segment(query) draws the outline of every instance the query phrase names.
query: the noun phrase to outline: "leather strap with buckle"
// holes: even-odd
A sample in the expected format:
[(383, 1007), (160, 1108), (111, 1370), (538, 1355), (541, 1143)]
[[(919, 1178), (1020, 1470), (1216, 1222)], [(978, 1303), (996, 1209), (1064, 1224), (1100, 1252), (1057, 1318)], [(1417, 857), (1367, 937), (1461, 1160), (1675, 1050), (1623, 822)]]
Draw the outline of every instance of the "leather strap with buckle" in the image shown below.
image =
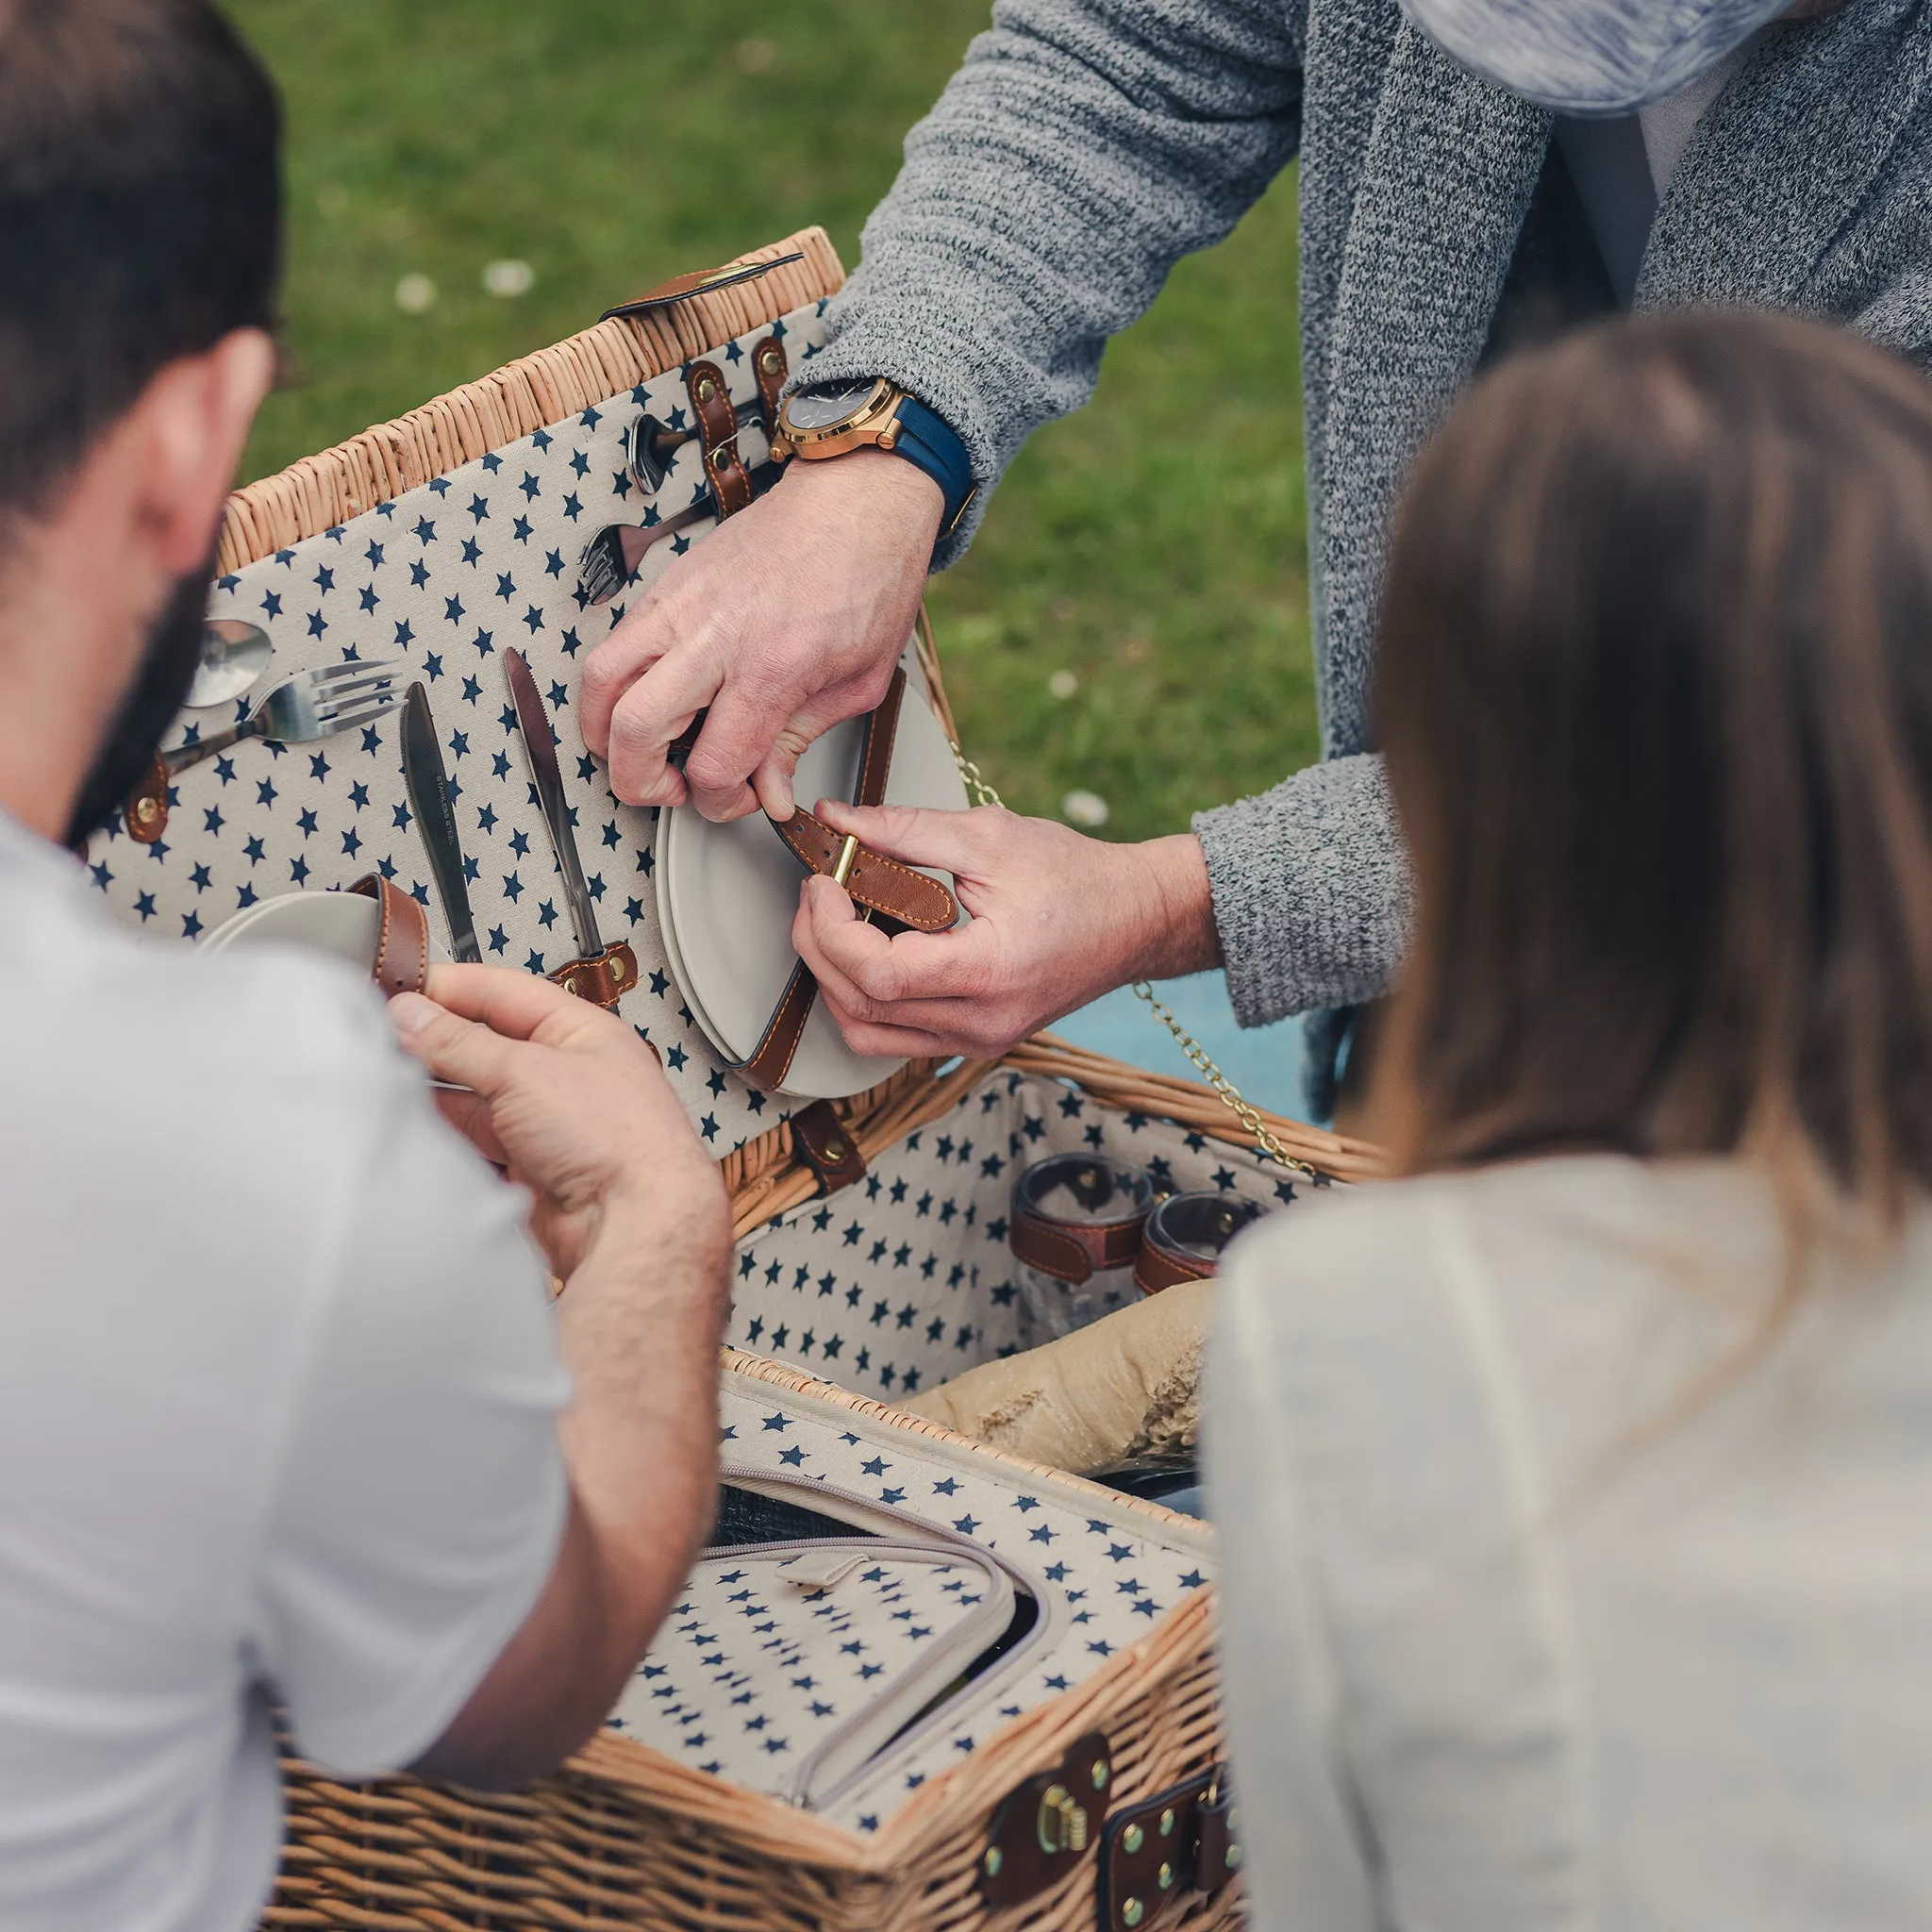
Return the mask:
[(1097, 1921), (1101, 1932), (1135, 1932), (1181, 1891), (1215, 1892), (1230, 1881), (1243, 1862), (1234, 1800), (1221, 1771), (1203, 1772), (1160, 1792), (1113, 1811), (1100, 1835)]
[[(817, 982), (803, 960), (796, 961), (778, 1002), (752, 1054), (737, 1068), (768, 1090), (779, 1087), (790, 1068), (816, 996)], [(883, 802), (906, 686), (904, 667), (895, 667), (884, 700), (865, 720), (865, 738), (853, 804), (865, 808)]]
[(855, 902), (898, 925), (930, 932), (944, 931), (958, 922), (958, 905), (953, 894), (941, 882), (862, 845), (855, 837), (843, 837), (801, 807), (790, 820), (774, 824), (779, 837), (811, 872), (838, 879)]

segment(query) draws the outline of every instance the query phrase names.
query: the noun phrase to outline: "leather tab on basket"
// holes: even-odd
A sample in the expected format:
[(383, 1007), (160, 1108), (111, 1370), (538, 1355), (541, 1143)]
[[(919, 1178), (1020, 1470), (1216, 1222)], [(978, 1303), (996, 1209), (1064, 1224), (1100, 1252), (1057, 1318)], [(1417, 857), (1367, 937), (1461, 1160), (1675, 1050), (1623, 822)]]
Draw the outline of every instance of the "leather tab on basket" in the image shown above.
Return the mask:
[(1074, 1226), (1048, 1222), (1022, 1208), (1011, 1217), (1008, 1242), (1012, 1254), (1023, 1262), (1074, 1285), (1086, 1282), (1093, 1273), (1118, 1269), (1133, 1261), (1140, 1247), (1144, 1217), (1115, 1223)]
[(143, 845), (156, 843), (165, 832), (169, 815), (169, 776), (163, 760), (158, 754), (126, 805), (125, 814), (126, 829), (131, 839)]
[(1240, 1817), (1233, 1793), (1224, 1779), (1210, 1800), (1205, 1798), (1200, 1807), (1194, 1883), (1197, 1890), (1208, 1893), (1220, 1890), (1237, 1874), (1244, 1859), (1239, 1834)]
[(1218, 1840), (1215, 1855), (1205, 1863), (1201, 1856), (1208, 1793), (1217, 1794), (1217, 1825), (1232, 1815), (1231, 1804), (1219, 1804), (1220, 1772), (1211, 1769), (1116, 1811), (1107, 1822), (1101, 1843), (1098, 1886), (1098, 1924), (1103, 1932), (1136, 1932), (1179, 1893), (1188, 1890), (1213, 1891), (1226, 1883), (1241, 1860), (1235, 1848), (1232, 1866)]
[(351, 883), (347, 891), (376, 900), (380, 914), (372, 971), (375, 983), (387, 998), (403, 991), (425, 991), (429, 961), (428, 929), (422, 906), (411, 896), (379, 874), (371, 873)]
[(701, 438), (707, 476), (721, 520), (747, 508), (754, 498), (752, 477), (737, 445), (738, 425), (734, 408), (723, 373), (715, 362), (699, 360), (691, 364), (687, 378), (687, 389)]
[(1134, 1281), (1144, 1294), (1155, 1294), (1178, 1284), (1206, 1278), (1216, 1272), (1216, 1263), (1171, 1253), (1143, 1241), (1134, 1262)]
[[(854, 901), (899, 924), (928, 932), (944, 931), (957, 924), (959, 909), (952, 892), (939, 881), (859, 844), (842, 884)], [(833, 876), (845, 842), (844, 838), (803, 808), (798, 808), (789, 821), (774, 823), (780, 837), (810, 872)]]
[(791, 446), (779, 428), (779, 414), (783, 390), (789, 375), (789, 362), (782, 341), (775, 333), (761, 340), (752, 351), (753, 369), (761, 402), (772, 460), (783, 462), (791, 455)]
[(1058, 1767), (1032, 1776), (1010, 1791), (994, 1812), (977, 1869), (978, 1890), (986, 1907), (995, 1911), (1021, 1904), (1067, 1878), (1083, 1861), (1087, 1850), (1098, 1840), (1114, 1777), (1109, 1739), (1096, 1731), (1074, 1741)]
[(619, 941), (608, 946), (598, 958), (575, 958), (546, 976), (568, 992), (607, 1009), (615, 1009), (621, 997), (639, 984), (639, 970), (635, 953), (627, 942)]
[(818, 1099), (793, 1115), (791, 1122), (794, 1152), (817, 1177), (821, 1195), (828, 1195), (864, 1177), (868, 1168), (856, 1138), (830, 1102)]

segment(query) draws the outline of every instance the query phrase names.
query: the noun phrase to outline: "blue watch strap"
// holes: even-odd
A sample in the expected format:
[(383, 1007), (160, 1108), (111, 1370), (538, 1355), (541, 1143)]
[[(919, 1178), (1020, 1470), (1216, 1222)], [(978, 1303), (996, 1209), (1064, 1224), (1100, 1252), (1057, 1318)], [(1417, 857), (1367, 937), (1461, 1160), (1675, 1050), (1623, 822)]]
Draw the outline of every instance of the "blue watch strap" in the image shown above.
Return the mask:
[(953, 534), (976, 491), (970, 462), (963, 441), (941, 416), (909, 394), (902, 394), (896, 412), (898, 434), (891, 449), (933, 477), (945, 495), (940, 535), (943, 538)]

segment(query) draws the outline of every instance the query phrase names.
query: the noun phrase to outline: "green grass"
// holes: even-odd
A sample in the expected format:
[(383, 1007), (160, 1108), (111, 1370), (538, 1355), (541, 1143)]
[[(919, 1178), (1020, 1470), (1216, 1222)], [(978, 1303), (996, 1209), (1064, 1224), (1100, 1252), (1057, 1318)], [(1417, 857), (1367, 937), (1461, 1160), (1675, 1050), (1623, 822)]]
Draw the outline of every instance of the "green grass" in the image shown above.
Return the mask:
[[(578, 327), (637, 289), (817, 220), (854, 264), (861, 221), (894, 175), (902, 132), (928, 105), (987, 12), (982, 0), (797, 0), (741, 43), (749, 17), (691, 0), (643, 8), (607, 0), (232, 0), (232, 12), (275, 72), (288, 102), (291, 257), (285, 296), (288, 381), (264, 410), (248, 451), (247, 475), (262, 475)], [(1034, 438), (999, 491), (974, 551), (933, 588), (934, 614), (966, 743), (1016, 808), (1057, 815), (1068, 791), (1096, 791), (1110, 807), (1108, 836), (1139, 837), (1181, 827), (1191, 810), (1263, 787), (1314, 755), (1294, 337), (1292, 184), (1280, 183), (1222, 248), (1182, 263), (1149, 316), (1112, 345), (1094, 404)], [(485, 293), (480, 274), (499, 257), (529, 261), (534, 290), (509, 302)], [(425, 314), (403, 314), (393, 290), (410, 273), (431, 276), (439, 298)], [(1072, 697), (1050, 693), (1055, 671), (1075, 674)]]

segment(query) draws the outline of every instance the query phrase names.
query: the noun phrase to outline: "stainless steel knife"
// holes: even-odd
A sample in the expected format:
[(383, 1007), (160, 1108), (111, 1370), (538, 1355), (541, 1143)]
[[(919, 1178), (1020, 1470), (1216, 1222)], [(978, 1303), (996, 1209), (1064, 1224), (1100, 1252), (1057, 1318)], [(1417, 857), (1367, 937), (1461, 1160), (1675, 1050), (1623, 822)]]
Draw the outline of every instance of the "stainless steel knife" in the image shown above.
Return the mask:
[(405, 699), (401, 739), (406, 790), (426, 849), (431, 871), (449, 928), (452, 957), (460, 963), (478, 963), (481, 956), (466, 889), (465, 866), (431, 708), (425, 685), (418, 681), (410, 686)]
[(513, 647), (503, 653), (509, 691), (525, 743), (537, 796), (556, 855), (569, 917), (578, 943), (578, 958), (547, 975), (569, 991), (606, 1008), (614, 1008), (622, 994), (637, 985), (638, 970), (632, 948), (622, 941), (607, 947), (602, 940), (573, 831), (550, 719), (525, 658)]

